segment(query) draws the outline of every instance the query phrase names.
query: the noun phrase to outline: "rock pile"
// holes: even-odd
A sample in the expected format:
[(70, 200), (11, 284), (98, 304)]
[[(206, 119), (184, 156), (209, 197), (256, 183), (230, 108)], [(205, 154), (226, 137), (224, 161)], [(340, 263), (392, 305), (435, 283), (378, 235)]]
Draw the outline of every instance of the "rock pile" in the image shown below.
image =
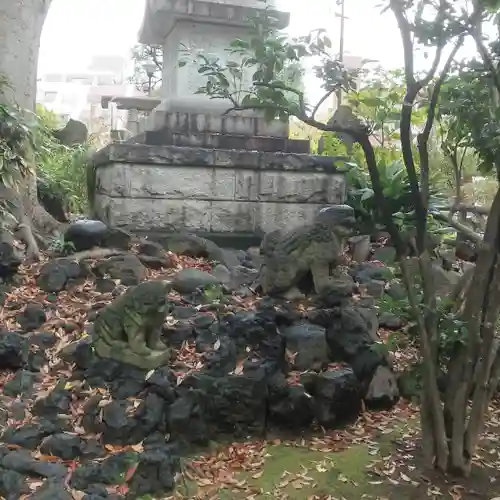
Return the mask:
[[(117, 492), (134, 499), (146, 494), (160, 495), (173, 489), (182, 453), (192, 445), (204, 445), (220, 436), (243, 438), (283, 431), (298, 432), (320, 426), (328, 430), (356, 420), (364, 403), (369, 409), (391, 408), (399, 398), (397, 381), (386, 353), (379, 348), (378, 319), (371, 297), (358, 297), (359, 283), (383, 282), (383, 294), (392, 278), (389, 269), (359, 265), (346, 274), (337, 275), (326, 292), (310, 307), (299, 309), (283, 299), (255, 296), (254, 291), (258, 273), (254, 261), (246, 252), (225, 250), (194, 236), (179, 237), (161, 245), (144, 241), (137, 243), (120, 233), (122, 253), (88, 261), (65, 256), (42, 264), (36, 279), (39, 301), (20, 305), (9, 299), (6, 306), (20, 326), (0, 333), (0, 369), (6, 374), (0, 404), (0, 495), (12, 500), (28, 493), (25, 477), (40, 480), (44, 485), (28, 497), (36, 499), (72, 499), (71, 489), (81, 492), (86, 500), (117, 498)], [(159, 270), (171, 279), (176, 291), (169, 298), (175, 305), (163, 328), (162, 340), (176, 352), (169, 365), (148, 372), (97, 356), (92, 347), (91, 325), (103, 307), (130, 286), (151, 278)], [(80, 295), (82, 287), (95, 297), (102, 297), (87, 306), (83, 319), (58, 321), (57, 329), (51, 328), (52, 320), (59, 317), (58, 306), (70, 294), (87, 304)], [(85, 243), (78, 250), (91, 248), (83, 236), (87, 224), (79, 223), (79, 228), (69, 228), (69, 240)], [(171, 250), (180, 251), (199, 267), (180, 269), (179, 260)], [(107, 229), (93, 223), (98, 243), (104, 242)], [(211, 264), (196, 259), (203, 257), (219, 262)], [(121, 491), (109, 487), (122, 484)]]

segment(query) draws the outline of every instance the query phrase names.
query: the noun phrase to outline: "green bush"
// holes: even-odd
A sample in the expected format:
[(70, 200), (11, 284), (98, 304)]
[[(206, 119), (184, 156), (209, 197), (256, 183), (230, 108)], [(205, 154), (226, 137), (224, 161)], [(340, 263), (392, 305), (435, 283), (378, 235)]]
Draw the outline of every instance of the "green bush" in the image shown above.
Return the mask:
[(84, 213), (88, 207), (87, 182), (87, 165), (90, 154), (91, 143), (69, 147), (62, 144), (54, 137), (53, 132), (60, 127), (57, 116), (53, 113), (38, 105), (36, 114), (37, 120), (37, 129), (35, 135), (35, 157), (38, 177), (41, 181), (40, 189), (46, 189), (48, 195), (61, 198), (66, 205), (66, 209), (72, 213)]

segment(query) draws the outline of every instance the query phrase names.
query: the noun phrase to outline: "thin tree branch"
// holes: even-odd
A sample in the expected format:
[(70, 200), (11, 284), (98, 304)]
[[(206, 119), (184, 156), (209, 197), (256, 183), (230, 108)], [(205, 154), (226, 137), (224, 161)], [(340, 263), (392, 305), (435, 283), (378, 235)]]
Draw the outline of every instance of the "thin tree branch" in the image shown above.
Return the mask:
[(312, 113), (311, 114), (311, 118), (314, 119), (318, 111), (321, 106), (335, 91), (336, 90), (330, 90), (322, 96), (322, 97), (317, 103), (313, 109)]

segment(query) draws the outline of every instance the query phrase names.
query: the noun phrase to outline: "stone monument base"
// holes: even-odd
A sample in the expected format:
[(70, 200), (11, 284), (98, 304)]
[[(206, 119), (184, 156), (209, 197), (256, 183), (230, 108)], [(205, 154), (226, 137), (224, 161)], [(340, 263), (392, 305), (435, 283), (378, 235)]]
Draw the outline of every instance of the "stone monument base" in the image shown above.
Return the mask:
[[(300, 153), (244, 149), (226, 149), (189, 146), (114, 143), (108, 146), (95, 155), (93, 164), (95, 178), (94, 215), (109, 225), (138, 233), (153, 233), (158, 235), (181, 230), (216, 238), (259, 238), (265, 233), (278, 229), (289, 229), (312, 221), (318, 210), (328, 205), (343, 203), (345, 196), (345, 176), (336, 170), (333, 158)], [(272, 141), (283, 141), (292, 151), (296, 141), (282, 138), (267, 138)], [(195, 140), (188, 134), (183, 136), (186, 142)], [(228, 139), (219, 134), (219, 145)], [(198, 137), (203, 146), (207, 137)], [(257, 144), (260, 138), (246, 139)], [(152, 132), (158, 137), (162, 132)]]

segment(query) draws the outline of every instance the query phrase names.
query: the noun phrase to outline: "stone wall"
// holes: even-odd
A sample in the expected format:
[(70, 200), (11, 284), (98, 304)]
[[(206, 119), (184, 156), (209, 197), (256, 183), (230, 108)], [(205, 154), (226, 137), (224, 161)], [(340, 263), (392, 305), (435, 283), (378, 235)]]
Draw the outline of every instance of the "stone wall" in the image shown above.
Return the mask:
[(259, 235), (276, 229), (288, 229), (311, 221), (315, 213), (322, 207), (343, 202), (345, 198), (345, 182), (343, 174), (336, 171), (333, 158), (302, 154), (229, 150), (171, 146), (156, 146), (137, 144), (111, 144), (94, 157), (96, 188), (94, 211), (99, 218), (110, 225), (134, 231), (157, 232), (185, 229), (196, 232), (222, 234), (234, 233)]

